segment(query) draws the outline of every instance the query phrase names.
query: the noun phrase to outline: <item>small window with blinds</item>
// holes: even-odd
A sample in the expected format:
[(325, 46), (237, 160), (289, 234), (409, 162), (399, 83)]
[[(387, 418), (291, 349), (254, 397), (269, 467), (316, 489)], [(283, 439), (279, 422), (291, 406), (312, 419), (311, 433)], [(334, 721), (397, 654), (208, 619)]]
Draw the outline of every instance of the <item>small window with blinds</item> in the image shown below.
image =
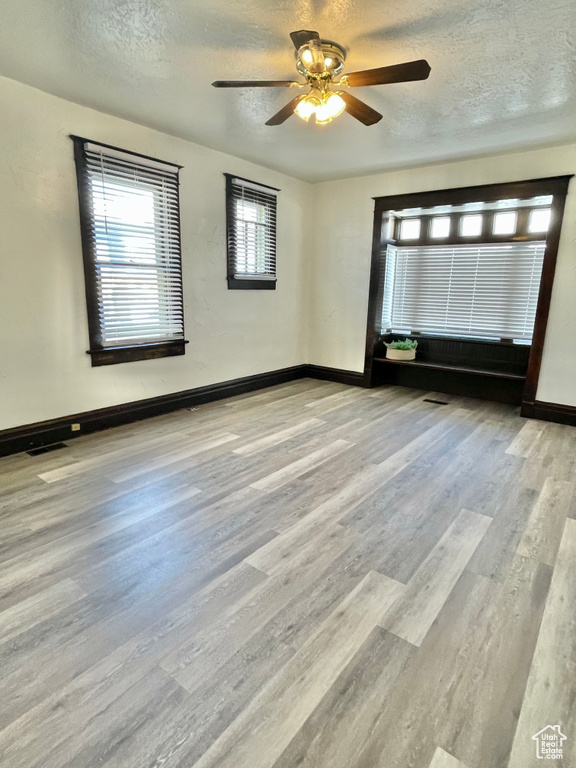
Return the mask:
[(228, 288), (233, 289), (263, 289), (274, 290), (276, 286), (276, 237), (277, 189), (225, 173), (226, 180), (227, 250), (227, 270)]
[(179, 166), (72, 136), (75, 144), (90, 342), (92, 366), (185, 354), (179, 208)]

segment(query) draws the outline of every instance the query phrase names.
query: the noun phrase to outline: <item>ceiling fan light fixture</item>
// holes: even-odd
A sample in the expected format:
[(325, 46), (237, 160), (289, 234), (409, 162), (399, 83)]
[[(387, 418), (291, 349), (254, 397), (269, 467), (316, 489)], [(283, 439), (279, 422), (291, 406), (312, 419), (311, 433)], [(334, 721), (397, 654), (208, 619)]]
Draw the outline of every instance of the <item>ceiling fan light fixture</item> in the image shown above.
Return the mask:
[(311, 93), (304, 98), (300, 100), (295, 109), (295, 113), (301, 118), (306, 121), (321, 107), (321, 99)]
[(316, 111), (316, 122), (320, 124), (324, 124), (329, 122), (343, 112), (346, 107), (345, 101), (336, 93), (327, 91), (324, 96), (321, 104)]

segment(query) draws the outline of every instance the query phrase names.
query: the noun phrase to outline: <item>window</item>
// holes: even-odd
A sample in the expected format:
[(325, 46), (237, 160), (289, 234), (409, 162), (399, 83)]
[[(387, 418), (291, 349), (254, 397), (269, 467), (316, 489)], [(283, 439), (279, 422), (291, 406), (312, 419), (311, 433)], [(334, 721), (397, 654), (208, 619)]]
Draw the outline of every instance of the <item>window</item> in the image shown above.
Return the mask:
[(493, 235), (510, 235), (516, 233), (518, 215), (516, 211), (508, 211), (504, 212), (499, 212), (494, 215), (493, 224)]
[(228, 287), (232, 289), (276, 289), (276, 228), (277, 194), (279, 190), (227, 174), (226, 175)]
[[(551, 222), (551, 194), (536, 197), (477, 201), (418, 208), (418, 218), (414, 218), (415, 208), (388, 211), (388, 236), (380, 288), (380, 318), (377, 326), (381, 333), (417, 334), (531, 343), (537, 308), (546, 244), (546, 235)], [(481, 242), (470, 243), (471, 237)]]
[(432, 217), (430, 236), (435, 239), (440, 239), (449, 237), (450, 232), (450, 225), (451, 221), (450, 217)]
[(420, 219), (401, 219), (400, 234), (401, 239), (408, 240), (417, 240), (420, 236), (421, 224)]
[(388, 246), (386, 257), (386, 274), (382, 312), (382, 332), (419, 333), (475, 338), (512, 339), (529, 343), (532, 337), (545, 247), (544, 242), (502, 244), (400, 247)]
[(544, 209), (536, 209), (531, 211), (529, 219), (528, 228), (528, 233), (545, 233), (548, 229), (550, 225), (551, 215), (551, 208), (546, 208)]
[(75, 143), (90, 341), (91, 365), (103, 365), (158, 357), (185, 354), (179, 211), (179, 167), (76, 137), (72, 137)]
[(483, 219), (482, 215), (475, 214), (473, 215), (466, 215), (461, 217), (460, 222), (460, 234), (465, 237), (476, 237), (480, 236), (482, 229), (482, 225)]
[[(391, 383), (434, 389), (441, 385), (447, 391), (522, 404), (522, 416), (534, 416), (538, 384), (566, 196), (571, 176), (557, 177), (375, 197), (372, 258), (369, 292), (364, 380), (368, 385)], [(420, 341), (417, 360), (404, 363), (385, 361), (384, 342), (413, 335)], [(422, 222), (418, 239), (402, 239), (402, 221), (416, 218)], [(477, 217), (475, 230), (463, 222), (468, 217)]]

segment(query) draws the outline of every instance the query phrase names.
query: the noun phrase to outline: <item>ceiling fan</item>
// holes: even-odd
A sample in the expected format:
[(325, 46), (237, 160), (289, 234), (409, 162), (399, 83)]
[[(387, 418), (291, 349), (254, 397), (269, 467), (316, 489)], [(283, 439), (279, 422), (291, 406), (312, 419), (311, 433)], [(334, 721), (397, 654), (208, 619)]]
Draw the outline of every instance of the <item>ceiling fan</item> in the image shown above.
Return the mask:
[(287, 80), (255, 81), (215, 81), (212, 85), (219, 88), (280, 87), (310, 88), (308, 93), (298, 95), (265, 123), (270, 126), (283, 124), (294, 112), (307, 122), (314, 114), (316, 124), (326, 124), (345, 111), (365, 125), (372, 125), (383, 119), (381, 114), (348, 92), (348, 88), (395, 83), (428, 79), (430, 67), (427, 61), (422, 59), (405, 63), (356, 72), (341, 76), (346, 56), (344, 49), (336, 43), (320, 38), (316, 31), (300, 30), (289, 34), (296, 49), (296, 70), (307, 79), (305, 83)]

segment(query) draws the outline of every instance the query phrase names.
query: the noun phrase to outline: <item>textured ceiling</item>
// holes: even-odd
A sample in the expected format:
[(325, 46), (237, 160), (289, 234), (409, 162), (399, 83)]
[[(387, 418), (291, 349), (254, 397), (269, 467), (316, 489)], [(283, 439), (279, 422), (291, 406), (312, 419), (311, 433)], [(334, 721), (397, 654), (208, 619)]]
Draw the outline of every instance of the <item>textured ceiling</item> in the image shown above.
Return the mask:
[[(561, 142), (576, 138), (576, 3), (572, 0), (371, 0), (33, 0), (3, 0), (0, 33), (0, 73), (53, 94), (312, 181), (376, 172), (385, 169), (516, 148)], [(302, 28), (317, 29), (322, 37), (340, 42), (348, 52), (346, 72), (426, 57), (432, 68), (429, 81), (354, 89), (354, 93), (385, 115), (376, 126), (365, 127), (345, 113), (327, 126), (308, 125), (295, 116), (280, 127), (266, 127), (263, 123), (295, 94), (289, 89), (220, 90), (210, 87), (214, 79), (291, 79), (296, 77), (290, 31)]]

